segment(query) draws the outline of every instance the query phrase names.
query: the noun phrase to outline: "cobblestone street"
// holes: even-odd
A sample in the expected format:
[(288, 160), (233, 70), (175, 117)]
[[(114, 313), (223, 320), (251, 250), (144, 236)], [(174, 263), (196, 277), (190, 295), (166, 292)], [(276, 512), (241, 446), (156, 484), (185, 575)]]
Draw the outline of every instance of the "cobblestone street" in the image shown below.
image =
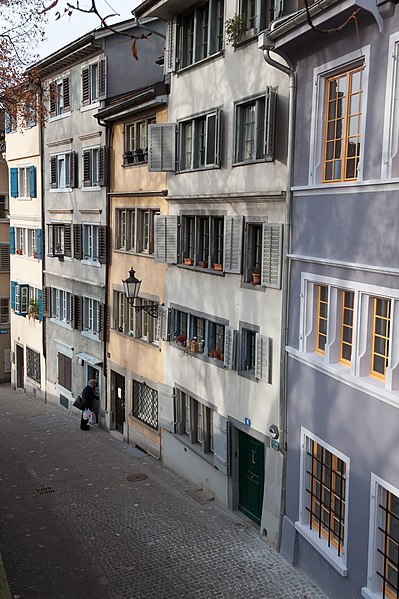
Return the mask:
[(80, 431), (78, 419), (19, 392), (12, 392), (8, 386), (0, 386), (0, 393), (0, 549), (12, 595), (21, 599), (264, 599), (322, 599), (326, 596), (300, 571), (296, 570), (260, 540), (258, 531), (244, 520), (214, 502), (201, 503), (187, 494), (190, 486), (154, 459), (124, 444), (121, 438), (93, 427), (89, 432)]

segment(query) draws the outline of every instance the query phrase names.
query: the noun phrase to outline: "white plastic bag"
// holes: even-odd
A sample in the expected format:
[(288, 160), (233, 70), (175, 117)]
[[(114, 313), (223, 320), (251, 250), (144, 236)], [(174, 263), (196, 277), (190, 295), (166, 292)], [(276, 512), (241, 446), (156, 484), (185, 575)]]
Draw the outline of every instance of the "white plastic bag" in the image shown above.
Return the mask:
[(91, 425), (95, 425), (97, 422), (96, 418), (96, 414), (93, 412), (91, 412), (89, 418), (89, 422)]
[(87, 421), (88, 421), (90, 417), (91, 411), (90, 409), (86, 408), (83, 412), (83, 419)]

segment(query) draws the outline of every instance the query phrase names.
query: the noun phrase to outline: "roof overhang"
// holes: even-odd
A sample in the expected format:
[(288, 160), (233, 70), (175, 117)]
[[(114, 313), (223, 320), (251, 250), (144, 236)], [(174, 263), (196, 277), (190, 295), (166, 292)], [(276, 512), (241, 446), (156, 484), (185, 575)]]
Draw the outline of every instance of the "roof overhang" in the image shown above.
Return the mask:
[(133, 12), (137, 19), (141, 19), (145, 17), (152, 17), (157, 16), (167, 21), (177, 14), (181, 13), (185, 10), (198, 2), (198, 0), (144, 0), (139, 6), (135, 8)]
[(100, 110), (94, 115), (96, 119), (105, 123), (111, 123), (144, 111), (149, 109), (159, 107), (168, 103), (169, 85), (160, 82), (152, 86), (147, 88), (129, 96), (123, 95), (119, 103), (115, 98), (113, 103)]

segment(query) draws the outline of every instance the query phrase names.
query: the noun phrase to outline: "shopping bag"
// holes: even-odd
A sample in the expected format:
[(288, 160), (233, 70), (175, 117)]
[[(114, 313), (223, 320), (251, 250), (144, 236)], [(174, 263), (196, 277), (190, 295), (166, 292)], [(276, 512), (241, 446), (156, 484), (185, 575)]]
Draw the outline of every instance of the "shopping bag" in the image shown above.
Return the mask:
[(89, 423), (93, 425), (97, 423), (96, 416), (97, 415), (93, 412), (91, 412), (89, 418)]
[(87, 421), (88, 421), (91, 413), (91, 410), (87, 408), (83, 412), (83, 419)]

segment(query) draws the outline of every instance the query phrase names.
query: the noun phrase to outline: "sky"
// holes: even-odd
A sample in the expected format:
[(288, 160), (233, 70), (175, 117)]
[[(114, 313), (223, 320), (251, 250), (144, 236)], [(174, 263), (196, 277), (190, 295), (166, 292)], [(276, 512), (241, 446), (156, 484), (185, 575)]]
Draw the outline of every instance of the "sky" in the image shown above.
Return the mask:
[[(59, 20), (55, 20), (56, 12), (59, 11), (62, 15), (66, 4), (65, 0), (60, 0), (55, 8), (48, 12), (48, 22), (46, 26), (46, 33), (47, 40), (39, 43), (35, 51), (41, 58), (47, 56), (100, 25), (97, 16), (80, 13), (75, 10), (71, 18), (65, 14)], [(96, 0), (96, 5), (101, 16), (105, 16), (114, 13), (121, 15), (108, 20), (107, 23), (112, 24), (132, 17), (131, 10), (140, 4), (140, 0)], [(89, 8), (91, 5), (91, 0), (80, 0), (79, 4), (81, 8)], [(43, 2), (47, 6), (51, 4), (51, 0)]]

